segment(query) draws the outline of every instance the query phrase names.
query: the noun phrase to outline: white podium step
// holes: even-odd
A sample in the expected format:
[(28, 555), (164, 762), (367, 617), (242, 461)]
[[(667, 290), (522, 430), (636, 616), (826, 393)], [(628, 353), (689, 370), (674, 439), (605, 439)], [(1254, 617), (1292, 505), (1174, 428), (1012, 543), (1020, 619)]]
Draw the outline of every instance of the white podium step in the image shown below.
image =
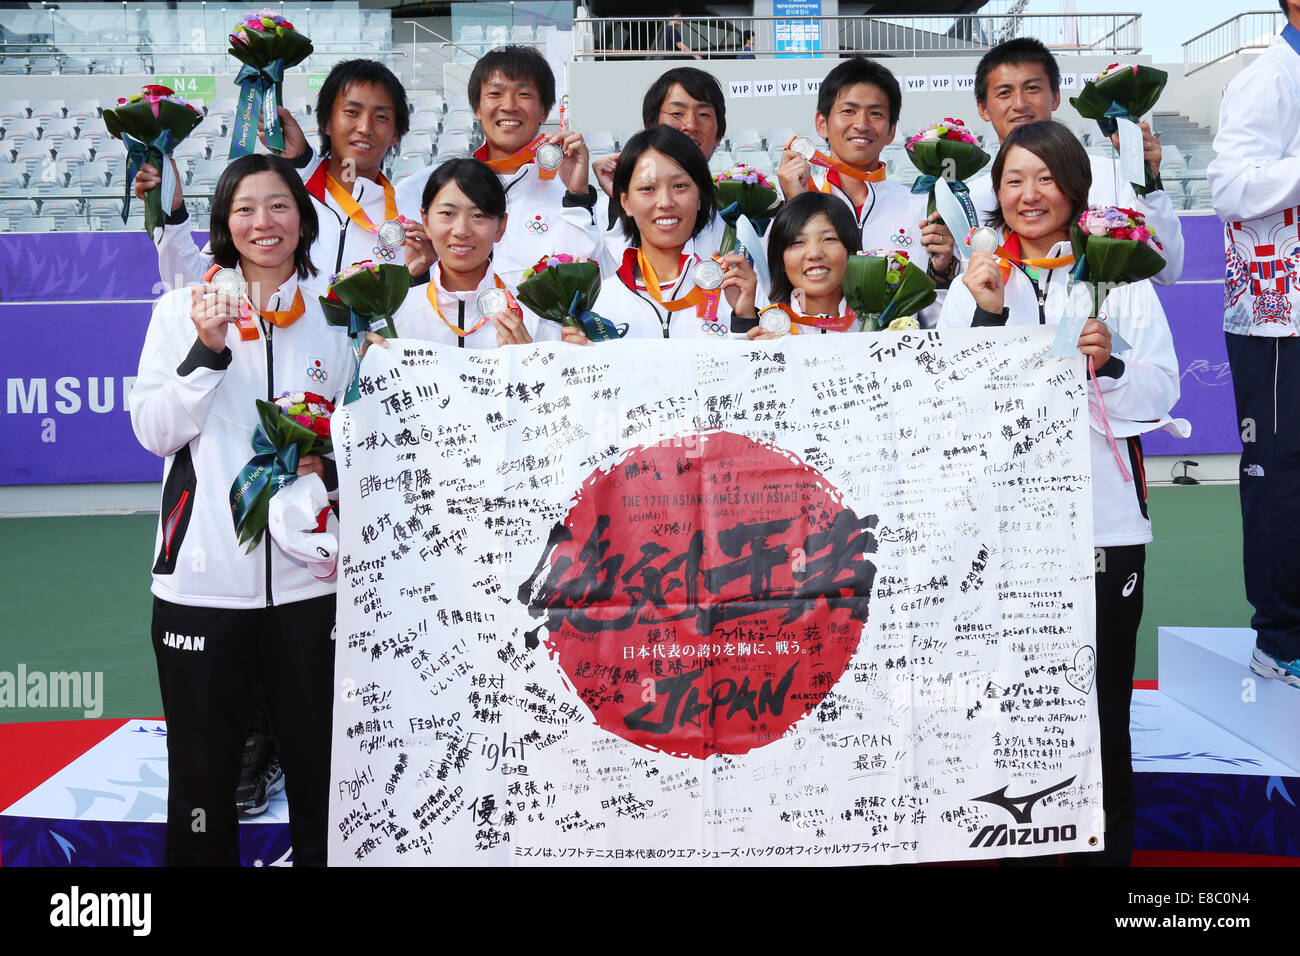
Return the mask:
[(1158, 628), (1158, 685), (1161, 692), (1291, 769), (1291, 777), (1300, 775), (1300, 690), (1278, 681), (1257, 676), (1249, 667), (1256, 637), (1251, 629), (1164, 627)]

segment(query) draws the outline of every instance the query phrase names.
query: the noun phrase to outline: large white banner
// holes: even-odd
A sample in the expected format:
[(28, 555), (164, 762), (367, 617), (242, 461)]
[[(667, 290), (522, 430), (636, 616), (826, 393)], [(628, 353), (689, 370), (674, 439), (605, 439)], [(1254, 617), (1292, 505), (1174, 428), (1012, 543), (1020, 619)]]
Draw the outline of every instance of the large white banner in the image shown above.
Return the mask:
[(335, 417), (343, 534), (339, 589), (330, 858), (332, 864), (857, 864), (981, 858), (1098, 849), (1103, 827), (1095, 708), (1091, 515), (1085, 382), (1079, 361), (1051, 356), (1052, 328), (787, 337), (762, 344), (653, 341), (472, 351), (407, 341), (369, 350), (362, 369), (362, 398)]

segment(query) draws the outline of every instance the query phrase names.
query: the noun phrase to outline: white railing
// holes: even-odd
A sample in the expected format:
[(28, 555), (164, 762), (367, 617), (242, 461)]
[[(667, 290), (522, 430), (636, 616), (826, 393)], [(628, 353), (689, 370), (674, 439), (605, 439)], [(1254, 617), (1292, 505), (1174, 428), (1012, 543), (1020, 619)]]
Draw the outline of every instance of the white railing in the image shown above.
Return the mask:
[(1271, 43), (1273, 36), (1280, 32), (1286, 21), (1280, 10), (1267, 11), (1253, 11), (1240, 14), (1219, 24), (1183, 43), (1184, 71), (1185, 76), (1242, 51), (1265, 48)]
[(1010, 37), (1034, 37), (1057, 53), (1097, 53), (1134, 54), (1141, 51), (1141, 13), (1100, 13), (1090, 14), (930, 16), (874, 18), (863, 16), (780, 17), (587, 18), (574, 20), (575, 59), (700, 59), (818, 55), (860, 52), (897, 55), (978, 53)]

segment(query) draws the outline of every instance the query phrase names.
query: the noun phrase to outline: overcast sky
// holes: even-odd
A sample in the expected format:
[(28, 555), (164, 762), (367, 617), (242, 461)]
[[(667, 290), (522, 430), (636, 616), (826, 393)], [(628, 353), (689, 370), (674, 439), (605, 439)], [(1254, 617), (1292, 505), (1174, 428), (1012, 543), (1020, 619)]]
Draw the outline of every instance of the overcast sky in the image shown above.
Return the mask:
[[(1254, 11), (1278, 11), (1277, 0), (1222, 0), (1212, 3), (1204, 3), (1197, 0), (1074, 0), (1077, 13), (1141, 13), (1143, 52), (1149, 54), (1155, 62), (1179, 63), (1183, 60), (1182, 43), (1202, 32), (1240, 13)], [(1026, 12), (1038, 14), (1059, 14), (1063, 8), (1062, 0), (1030, 0)]]

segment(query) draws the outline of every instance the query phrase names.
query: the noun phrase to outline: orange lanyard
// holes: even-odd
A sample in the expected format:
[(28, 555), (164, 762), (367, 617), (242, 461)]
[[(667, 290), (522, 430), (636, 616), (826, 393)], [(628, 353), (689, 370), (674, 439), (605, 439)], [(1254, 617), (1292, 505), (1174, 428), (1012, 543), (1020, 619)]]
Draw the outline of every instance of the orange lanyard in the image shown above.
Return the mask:
[[(511, 156), (501, 160), (485, 160), (486, 164), (495, 172), (502, 174), (511, 174), (518, 171), (521, 167), (535, 161), (536, 154), (539, 148), (545, 140), (545, 134), (539, 134), (531, 143), (521, 149)], [(554, 169), (550, 170), (542, 169), (539, 165), (538, 170), (539, 178), (549, 180), (554, 178), (558, 170)]]
[(776, 303), (770, 308), (778, 308), (790, 318), (792, 324), (791, 332), (797, 334), (797, 326), (803, 326), (820, 330), (827, 330), (835, 332), (846, 332), (858, 318), (851, 310), (842, 316), (808, 316), (798, 313), (790, 306), (784, 303)]
[(305, 304), (301, 288), (297, 288), (289, 310), (285, 311), (257, 310), (259, 315), (274, 326), (281, 329), (286, 328), (298, 320), (305, 313)]
[[(374, 224), (349, 192), (326, 172), (325, 177), (326, 186), (331, 196), (352, 222), (365, 231), (372, 233), (378, 233), (378, 226)], [(384, 191), (385, 221), (391, 221), (399, 218), (395, 197), (395, 190), (390, 181), (381, 172), (376, 180)]]
[[(813, 156), (809, 159), (810, 163), (839, 173), (864, 182), (880, 182), (886, 180), (887, 168), (883, 162), (875, 169), (866, 173), (861, 172), (847, 165), (820, 151), (814, 151)], [(792, 138), (786, 146), (788, 150), (798, 136)], [(824, 184), (820, 191), (828, 192), (829, 188)]]
[(1008, 281), (1013, 264), (1017, 264), (1023, 267), (1053, 270), (1065, 266), (1072, 265), (1075, 261), (1073, 254), (1060, 257), (1032, 258), (1020, 258), (1021, 247), (1019, 234), (1012, 232), (1007, 237), (1003, 245), (993, 254), (1000, 259), (1000, 269), (1004, 284)]
[[(448, 321), (442, 313), (437, 301), (436, 282), (429, 281), (426, 291), (426, 296), (438, 316), (450, 330), (458, 336), (463, 338), (479, 330), (490, 320), (490, 316), (481, 316), (479, 321), (472, 329), (464, 330)], [(500, 278), (494, 272), (493, 277), (497, 288), (506, 290), (507, 295), (513, 305), (513, 297)]]
[[(642, 250), (637, 248), (637, 262), (645, 282), (647, 292), (662, 308), (671, 313), (695, 306), (698, 315), (711, 319), (716, 317), (721, 288), (707, 291), (694, 286), (686, 296), (665, 302), (662, 298), (660, 284), (654, 269)], [(682, 270), (686, 270), (687, 264), (683, 261)]]

